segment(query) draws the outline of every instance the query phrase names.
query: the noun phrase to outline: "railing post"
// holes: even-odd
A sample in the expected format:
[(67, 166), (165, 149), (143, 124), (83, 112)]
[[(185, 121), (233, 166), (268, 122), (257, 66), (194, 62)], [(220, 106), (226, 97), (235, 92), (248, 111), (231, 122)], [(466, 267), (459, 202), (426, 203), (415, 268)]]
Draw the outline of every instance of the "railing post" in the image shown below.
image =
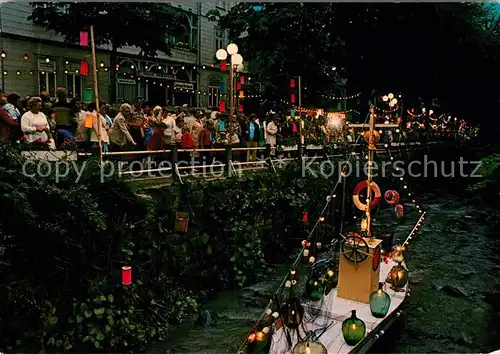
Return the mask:
[(297, 145), (298, 157), (301, 157), (303, 154), (303, 145), (301, 140), (299, 140)]
[(265, 157), (266, 160), (270, 158), (271, 154), (271, 146), (270, 144), (266, 144)]
[(226, 157), (227, 173), (230, 178), (232, 175), (232, 146), (230, 145), (228, 145), (225, 147)]
[(180, 180), (177, 172), (177, 164), (178, 158), (177, 145), (171, 145), (171, 160), (173, 183), (181, 181)]

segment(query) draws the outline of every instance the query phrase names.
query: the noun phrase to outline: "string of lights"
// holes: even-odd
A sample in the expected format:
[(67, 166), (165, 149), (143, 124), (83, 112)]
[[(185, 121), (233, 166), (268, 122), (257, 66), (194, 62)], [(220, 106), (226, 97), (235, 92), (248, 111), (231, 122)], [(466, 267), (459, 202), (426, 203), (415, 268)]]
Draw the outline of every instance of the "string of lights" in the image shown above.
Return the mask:
[(322, 95), (322, 97), (327, 99), (334, 100), (345, 100), (352, 99), (360, 97), (361, 93), (360, 91), (359, 93), (348, 96), (343, 96), (345, 97), (339, 96), (334, 96)]

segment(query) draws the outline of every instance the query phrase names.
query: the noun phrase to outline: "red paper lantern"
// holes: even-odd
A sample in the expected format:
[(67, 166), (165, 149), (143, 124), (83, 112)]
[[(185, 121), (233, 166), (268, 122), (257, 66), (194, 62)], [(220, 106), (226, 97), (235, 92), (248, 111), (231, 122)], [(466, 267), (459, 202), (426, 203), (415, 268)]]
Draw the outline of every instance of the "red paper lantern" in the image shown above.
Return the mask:
[(240, 77), (240, 84), (243, 85), (244, 85), (245, 81), (245, 77), (243, 75), (241, 76)]
[(290, 79), (290, 88), (295, 88), (295, 79)]
[(237, 84), (236, 90), (239, 91), (241, 90), (241, 84), (239, 81)]
[(225, 112), (226, 108), (225, 107), (225, 101), (221, 100), (223, 101), (220, 101), (220, 103), (219, 108), (220, 112)]
[(240, 104), (239, 107), (239, 111), (242, 112), (243, 112), (244, 108), (243, 104)]
[(81, 75), (87, 76), (89, 71), (89, 66), (87, 61), (83, 60), (80, 63), (80, 71)]
[(80, 46), (88, 46), (88, 32), (84, 31), (81, 31), (80, 34)]
[(226, 71), (227, 69), (227, 62), (225, 61), (221, 61), (220, 67), (221, 71)]
[(291, 103), (295, 103), (296, 102), (295, 95), (296, 94), (291, 94), (291, 95), (290, 99)]
[(128, 286), (132, 284), (132, 268), (129, 266), (123, 266), (122, 269), (122, 284), (126, 286)]

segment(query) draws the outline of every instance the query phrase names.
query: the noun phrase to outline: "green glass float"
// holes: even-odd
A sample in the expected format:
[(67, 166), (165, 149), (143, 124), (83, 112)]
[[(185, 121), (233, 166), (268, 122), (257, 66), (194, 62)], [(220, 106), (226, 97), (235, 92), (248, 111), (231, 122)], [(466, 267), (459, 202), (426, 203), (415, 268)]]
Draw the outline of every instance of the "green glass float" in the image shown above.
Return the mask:
[(338, 270), (328, 269), (327, 274), (327, 279), (325, 291), (325, 296), (327, 296), (331, 291), (332, 290), (337, 287), (338, 283)]
[(387, 282), (392, 285), (394, 289), (404, 288), (406, 285), (408, 281), (408, 272), (405, 267), (400, 264), (397, 265), (392, 267), (391, 271), (389, 273), (387, 278)]
[(323, 344), (318, 341), (314, 341), (309, 339), (301, 341), (300, 341), (293, 347), (292, 354), (328, 354), (328, 352), (326, 348)]
[(360, 319), (356, 317), (356, 311), (352, 309), (351, 316), (342, 323), (342, 331), (343, 337), (346, 343), (351, 346), (354, 346), (362, 340), (364, 339), (366, 332), (366, 326), (364, 322)]
[(377, 318), (384, 318), (387, 314), (389, 310), (391, 303), (391, 299), (389, 295), (383, 290), (384, 283), (379, 282), (379, 289), (372, 293), (369, 298), (370, 309), (373, 316)]
[(304, 309), (299, 299), (295, 297), (291, 297), (283, 304), (282, 311), (282, 316), (284, 325), (290, 329), (297, 329), (302, 322), (303, 317), (304, 313)]
[(318, 301), (322, 299), (325, 292), (325, 281), (326, 280), (322, 279), (317, 280), (311, 279), (307, 282), (306, 287), (306, 291), (309, 297), (312, 301)]

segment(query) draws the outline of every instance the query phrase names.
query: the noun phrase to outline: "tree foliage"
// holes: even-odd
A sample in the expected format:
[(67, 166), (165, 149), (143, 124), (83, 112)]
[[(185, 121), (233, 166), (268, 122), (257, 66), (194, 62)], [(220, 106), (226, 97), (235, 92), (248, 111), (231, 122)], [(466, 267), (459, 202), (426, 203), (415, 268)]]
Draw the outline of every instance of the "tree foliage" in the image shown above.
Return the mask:
[[(180, 31), (179, 20), (179, 12), (173, 7), (163, 3), (150, 2), (146, 4), (138, 3), (95, 2), (90, 3), (76, 2), (71, 3), (55, 2), (44, 3), (40, 2), (31, 3), (33, 10), (32, 14), (28, 19), (42, 26), (63, 36), (67, 43), (78, 43), (80, 31), (87, 29), (90, 25), (94, 25), (95, 41), (97, 45), (109, 45), (115, 53), (117, 49), (127, 46), (140, 47), (142, 55), (149, 57), (156, 57), (159, 51), (171, 56), (171, 46), (166, 39), (168, 35), (175, 35)], [(111, 57), (110, 70), (114, 79), (114, 72), (116, 57)], [(114, 87), (113, 83), (110, 87)]]
[(294, 76), (301, 75), (304, 83), (304, 98), (307, 104), (318, 104), (322, 95), (331, 93), (337, 79), (332, 72), (334, 67), (341, 77), (347, 78), (350, 91), (370, 92), (374, 88), (383, 91), (400, 91), (413, 96), (420, 95), (427, 99), (438, 97), (448, 106), (462, 114), (465, 108), (470, 115), (477, 112), (478, 99), (490, 109), (496, 103), (495, 92), (491, 92), (491, 85), (498, 80), (498, 72), (492, 68), (498, 64), (500, 32), (500, 25), (497, 14), (484, 4), (474, 3), (364, 3), (273, 3), (259, 4), (256, 11), (256, 4), (240, 3), (225, 15), (217, 18), (221, 27), (229, 30), (231, 38), (238, 44), (245, 59), (252, 62), (249, 67), (262, 74), (261, 79), (285, 98), (289, 97), (288, 78)]

